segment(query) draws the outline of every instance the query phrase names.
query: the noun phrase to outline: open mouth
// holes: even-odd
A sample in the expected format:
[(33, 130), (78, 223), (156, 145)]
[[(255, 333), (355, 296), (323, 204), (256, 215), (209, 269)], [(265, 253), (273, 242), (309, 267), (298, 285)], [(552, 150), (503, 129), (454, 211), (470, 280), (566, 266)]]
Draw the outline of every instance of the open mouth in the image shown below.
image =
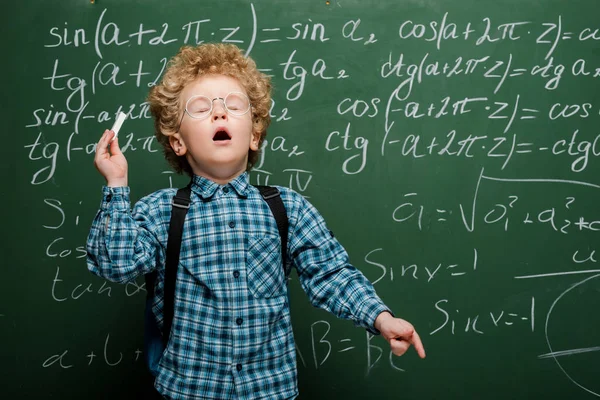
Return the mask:
[(227, 131), (223, 130), (218, 130), (213, 137), (213, 141), (226, 141), (231, 140), (231, 138)]

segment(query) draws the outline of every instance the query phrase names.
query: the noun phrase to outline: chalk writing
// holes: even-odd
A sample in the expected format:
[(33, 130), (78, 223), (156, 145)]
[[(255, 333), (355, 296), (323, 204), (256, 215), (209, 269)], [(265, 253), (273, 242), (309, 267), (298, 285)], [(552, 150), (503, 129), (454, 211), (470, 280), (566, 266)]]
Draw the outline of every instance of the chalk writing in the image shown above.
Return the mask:
[[(189, 178), (177, 176), (163, 160), (162, 149), (155, 136), (147, 92), (162, 79), (171, 56), (182, 46), (218, 42), (237, 44), (272, 80), (271, 124), (249, 179), (253, 185), (285, 185), (314, 203), (349, 254), (351, 263), (361, 270), (396, 316), (413, 321), (440, 371), (455, 371), (462, 376), (480, 376), (486, 387), (441, 373), (420, 374), (413, 355), (397, 359), (382, 338), (350, 328), (329, 316), (314, 316), (297, 296), (305, 296), (295, 275), (290, 284), (298, 366), (328, 379), (355, 361), (361, 378), (341, 385), (368, 385), (370, 397), (389, 398), (389, 374), (440, 379), (440, 386), (415, 380), (414, 398), (440, 398), (456, 392), (467, 398), (514, 398), (518, 392), (484, 392), (490, 387), (512, 389), (531, 384), (541, 397), (589, 395), (600, 398), (600, 387), (585, 373), (600, 351), (593, 335), (600, 322), (590, 310), (597, 308), (600, 217), (600, 172), (599, 31), (595, 7), (584, 3), (514, 4), (505, 1), (454, 5), (414, 0), (404, 4), (332, 1), (286, 9), (289, 5), (238, 1), (198, 5), (186, 0), (167, 17), (160, 7), (104, 3), (87, 8), (56, 5), (39, 21), (17, 31), (26, 51), (6, 55), (18, 65), (8, 78), (18, 83), (17, 113), (7, 107), (8, 135), (18, 140), (8, 159), (9, 170), (17, 170), (15, 204), (27, 211), (7, 205), (9, 232), (15, 231), (7, 262), (9, 302), (2, 300), (3, 331), (19, 353), (32, 344), (30, 319), (42, 320), (48, 335), (35, 335), (35, 370), (28, 369), (27, 354), (15, 354), (12, 369), (55, 379), (65, 373), (71, 381), (119, 366), (142, 368), (139, 328), (146, 291), (143, 277), (122, 286), (92, 277), (85, 267), (87, 232), (99, 205), (102, 181), (91, 163), (101, 134), (121, 111), (129, 116), (118, 139), (129, 163), (132, 202), (159, 188), (184, 186)], [(302, 396), (338, 398), (336, 383), (315, 384), (319, 391)], [(513, 375), (514, 385), (500, 384), (504, 369), (526, 372)], [(564, 382), (541, 367), (547, 363), (563, 375)], [(14, 16), (19, 22), (28, 19), (25, 7)], [(40, 393), (22, 393), (22, 397), (40, 398)], [(85, 333), (86, 328), (101, 334), (92, 338)], [(55, 390), (44, 395), (68, 398)], [(114, 382), (114, 374), (97, 378)], [(506, 363), (498, 368), (494, 356)]]

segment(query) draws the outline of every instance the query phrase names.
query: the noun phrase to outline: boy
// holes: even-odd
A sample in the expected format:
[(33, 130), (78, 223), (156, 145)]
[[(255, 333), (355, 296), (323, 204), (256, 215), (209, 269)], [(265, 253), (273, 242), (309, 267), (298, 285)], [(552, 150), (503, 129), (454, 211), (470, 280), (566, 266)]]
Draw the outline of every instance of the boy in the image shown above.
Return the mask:
[[(270, 82), (236, 46), (222, 44), (207, 44), (196, 47), (183, 47), (172, 60), (160, 84), (152, 88), (149, 97), (157, 139), (164, 149), (165, 157), (178, 173), (185, 172), (192, 177), (191, 202), (183, 232), (175, 295), (175, 312), (169, 341), (160, 362), (154, 388), (168, 399), (289, 399), (297, 396), (296, 359), (278, 229), (270, 209), (256, 188), (249, 184), (248, 172), (256, 160), (270, 120)], [(88, 267), (93, 273), (115, 282), (123, 283), (156, 270), (158, 274), (154, 290), (153, 312), (160, 326), (162, 319), (166, 243), (174, 189), (160, 190), (141, 199), (130, 213), (127, 164), (112, 131), (106, 130), (98, 143), (94, 164), (107, 181), (101, 207), (93, 223), (88, 240)], [(302, 196), (287, 188), (279, 187), (289, 221), (287, 259), (296, 267), (301, 285), (312, 303), (387, 339), (395, 355), (402, 355), (412, 343), (422, 358), (425, 354), (420, 338), (409, 322), (394, 317), (375, 293), (369, 281), (349, 263), (347, 254), (328, 229), (319, 213)]]

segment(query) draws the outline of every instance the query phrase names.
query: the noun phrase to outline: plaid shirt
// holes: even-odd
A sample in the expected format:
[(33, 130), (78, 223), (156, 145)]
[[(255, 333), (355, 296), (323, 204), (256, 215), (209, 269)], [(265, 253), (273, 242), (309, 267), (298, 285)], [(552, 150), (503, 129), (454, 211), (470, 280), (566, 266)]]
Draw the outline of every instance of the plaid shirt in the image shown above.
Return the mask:
[[(170, 340), (161, 360), (155, 386), (160, 393), (171, 399), (286, 399), (298, 396), (295, 346), (281, 255), (280, 238), (274, 217), (257, 189), (249, 184), (248, 174), (244, 173), (224, 186), (197, 176), (193, 178), (191, 204), (184, 226), (175, 297), (175, 311)], [(104, 186), (101, 207), (93, 222), (87, 243), (89, 271), (111, 281), (125, 283), (154, 270), (158, 271), (153, 309), (157, 320), (162, 327), (165, 258), (172, 199), (176, 189), (160, 190), (140, 200), (130, 212), (129, 187), (109, 188)], [(297, 270), (300, 282), (311, 303), (376, 334), (373, 324), (379, 313), (388, 309), (376, 295), (372, 286), (362, 273), (349, 264), (347, 253), (327, 228), (323, 219), (315, 208), (299, 194), (279, 186), (289, 221), (287, 256)]]

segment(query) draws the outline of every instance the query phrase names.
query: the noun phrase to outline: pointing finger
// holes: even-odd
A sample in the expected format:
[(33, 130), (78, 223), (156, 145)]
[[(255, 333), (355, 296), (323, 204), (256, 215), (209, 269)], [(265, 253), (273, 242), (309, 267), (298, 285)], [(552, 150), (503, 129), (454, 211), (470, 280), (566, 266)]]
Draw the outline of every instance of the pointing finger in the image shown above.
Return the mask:
[(421, 340), (420, 337), (416, 331), (414, 331), (412, 336), (409, 340), (415, 348), (418, 354), (421, 358), (425, 358), (426, 356), (425, 350)]

